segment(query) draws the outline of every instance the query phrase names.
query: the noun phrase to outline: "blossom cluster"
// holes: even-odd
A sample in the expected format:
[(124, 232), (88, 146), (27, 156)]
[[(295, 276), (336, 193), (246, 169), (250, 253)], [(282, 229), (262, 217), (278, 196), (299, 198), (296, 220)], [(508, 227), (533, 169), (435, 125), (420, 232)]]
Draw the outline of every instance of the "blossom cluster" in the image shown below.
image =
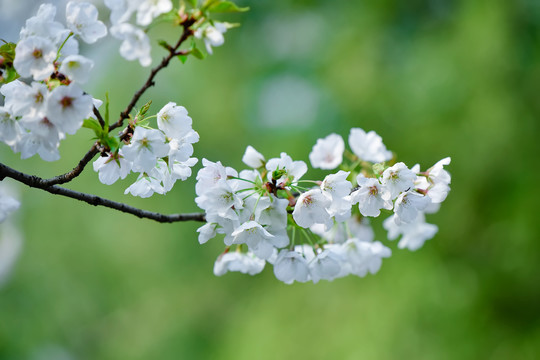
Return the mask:
[(145, 126), (135, 126), (133, 133), (127, 144), (113, 151), (105, 151), (93, 164), (94, 170), (99, 173), (98, 177), (101, 182), (108, 185), (112, 184), (120, 178), (124, 179), (131, 171), (140, 173), (136, 182), (126, 189), (125, 194), (130, 193), (135, 196), (148, 197), (155, 193), (164, 194), (171, 190), (177, 179), (184, 180), (191, 176), (191, 167), (197, 163), (198, 159), (190, 157), (194, 152), (192, 144), (198, 142), (199, 136), (197, 132), (192, 129), (192, 120), (184, 107), (169, 102), (157, 113), (157, 120), (158, 130)]
[(0, 92), (5, 97), (4, 106), (0, 107), (0, 139), (16, 152), (20, 152), (22, 158), (28, 158), (37, 153), (46, 161), (59, 160), (58, 148), (60, 140), (64, 139), (66, 134), (74, 134), (82, 125), (84, 119), (92, 117), (94, 105), (99, 106), (101, 102), (84, 93), (80, 86), (88, 80), (94, 64), (90, 59), (78, 54), (78, 42), (73, 35), (88, 43), (93, 43), (107, 34), (107, 28), (97, 17), (97, 10), (93, 4), (69, 2), (67, 6), (66, 26), (54, 20), (56, 9), (53, 5), (47, 4), (41, 5), (36, 16), (29, 18), (20, 32), (20, 40), (15, 49), (14, 68), (20, 76), (31, 79), (30, 84), (17, 80), (7, 83), (0, 88)]
[(380, 242), (375, 240), (368, 218), (379, 216), (383, 211), (392, 214), (383, 223), (391, 241), (401, 236), (398, 247), (416, 250), (435, 235), (438, 227), (425, 222), (425, 213), (436, 212), (450, 189), (450, 176), (443, 167), (451, 162), (447, 157), (422, 173), (418, 164), (409, 169), (403, 162), (396, 163), (391, 152), (387, 150), (380, 136), (373, 131), (367, 132), (355, 127), (349, 134), (349, 146), (353, 152), (345, 151), (345, 143), (341, 135), (333, 134), (317, 141), (309, 156), (312, 167), (328, 170), (340, 169), (321, 180), (302, 180), (308, 169), (304, 161), (295, 161), (286, 153), (268, 160), (249, 145), (242, 159), (251, 169), (238, 172), (219, 163), (203, 159), (203, 168), (197, 173), (196, 202), (201, 209), (205, 210), (207, 223), (198, 229), (200, 243), (204, 243), (218, 234), (224, 234), (225, 252), (218, 257), (214, 269), (215, 275), (222, 275), (228, 271), (238, 271), (252, 275), (261, 272), (267, 262), (273, 265), (275, 276), (284, 283), (330, 280), (351, 274), (362, 276), (379, 271), (383, 258), (391, 256), (391, 250)]
[[(192, 121), (185, 108), (170, 101), (157, 115), (158, 130), (150, 128), (142, 115), (132, 120), (125, 136), (108, 135), (108, 108), (105, 116), (106, 123), (97, 124), (96, 112), (103, 102), (84, 92), (80, 86), (88, 81), (94, 62), (78, 53), (78, 39), (91, 44), (108, 34), (107, 27), (98, 18), (97, 8), (92, 4), (84, 2), (69, 2), (66, 6), (66, 25), (55, 21), (56, 7), (50, 4), (41, 5), (36, 16), (29, 18), (20, 32), (20, 39), (13, 51), (13, 67), (22, 80), (16, 79), (8, 82), (0, 87), (0, 92), (4, 97), (4, 104), (0, 108), (0, 140), (8, 145), (24, 159), (37, 154), (46, 161), (59, 160), (59, 142), (69, 134), (75, 134), (83, 125), (87, 119), (93, 119), (98, 128), (97, 135), (104, 134), (106, 138), (112, 138), (114, 146), (101, 139), (100, 156), (94, 163), (94, 168), (99, 174), (100, 182), (110, 185), (120, 178), (125, 178), (131, 171), (140, 173), (136, 182), (125, 191), (137, 196), (147, 197), (155, 193), (163, 194), (169, 191), (177, 179), (186, 180), (191, 174), (191, 168), (198, 160), (191, 157), (193, 150), (192, 144), (198, 141), (199, 136), (191, 127)], [(146, 33), (139, 28), (130, 33), (128, 21), (132, 14), (136, 12), (136, 23), (142, 26), (149, 25), (157, 16), (172, 10), (172, 1), (123, 1), (106, 0), (106, 4), (111, 10), (111, 34), (124, 40), (120, 49), (121, 54), (131, 61), (134, 55), (145, 66), (150, 64), (149, 47), (140, 45), (149, 43)]]
[[(142, 66), (149, 66), (152, 61), (150, 54), (151, 48), (150, 40), (143, 27), (150, 25), (151, 22), (160, 15), (171, 11), (173, 7), (171, 0), (105, 0), (105, 5), (111, 10), (110, 19), (112, 26), (110, 30), (112, 36), (122, 41), (120, 48), (120, 54), (127, 60), (138, 60)], [(130, 23), (131, 17), (135, 17), (135, 24)]]

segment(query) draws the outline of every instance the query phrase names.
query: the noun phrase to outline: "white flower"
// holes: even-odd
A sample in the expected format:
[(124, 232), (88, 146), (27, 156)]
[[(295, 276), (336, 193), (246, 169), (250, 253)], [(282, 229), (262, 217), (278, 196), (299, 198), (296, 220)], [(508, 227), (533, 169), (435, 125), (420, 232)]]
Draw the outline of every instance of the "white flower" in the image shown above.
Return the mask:
[(427, 177), (432, 185), (428, 190), (427, 195), (432, 199), (433, 203), (440, 203), (445, 200), (450, 189), (449, 185), (451, 181), (451, 176), (447, 171), (443, 169), (443, 166), (449, 165), (451, 161), (451, 157), (448, 157), (443, 159), (438, 162), (432, 167), (426, 171)]
[(376, 163), (387, 161), (392, 159), (392, 153), (386, 149), (385, 145), (382, 142), (382, 138), (373, 131), (366, 133), (363, 129), (357, 128), (352, 128), (349, 137), (349, 144), (354, 154), (363, 160)]
[(230, 271), (236, 271), (253, 275), (260, 273), (264, 268), (266, 262), (264, 260), (257, 258), (253, 253), (227, 252), (228, 253), (221, 254), (216, 261), (214, 267), (214, 274), (217, 276), (221, 276)]
[(54, 18), (56, 14), (56, 7), (51, 4), (43, 4), (39, 7), (37, 15), (26, 20), (25, 27), (21, 29), (20, 36), (20, 40), (33, 36), (37, 36), (48, 39), (56, 45), (59, 46), (66, 38), (69, 32), (61, 23), (54, 21)]
[(247, 147), (244, 154), (242, 158), (242, 162), (243, 162), (247, 165), (255, 169), (257, 169), (264, 166), (265, 162), (265, 159), (263, 155), (257, 151), (251, 146), (247, 146)]
[(233, 190), (226, 180), (220, 180), (211, 188), (195, 199), (197, 205), (208, 213), (216, 213), (221, 217), (233, 220), (238, 219), (238, 214), (233, 210), (243, 208), (243, 203), (241, 199)]
[[(382, 262), (382, 258), (388, 258), (391, 254), (391, 250), (378, 241), (374, 242), (364, 242), (354, 238), (353, 238), (346, 241), (344, 244), (340, 245), (341, 249), (335, 249), (346, 258), (346, 266), (343, 266), (343, 271), (347, 273), (351, 273), (361, 277), (364, 277), (368, 272), (375, 274), (380, 269)], [(341, 276), (346, 275), (342, 272)]]
[(309, 268), (306, 259), (302, 255), (295, 251), (282, 250), (278, 255), (277, 259), (274, 264), (274, 273), (277, 279), (287, 284), (291, 284), (295, 281), (301, 282), (305, 282), (309, 280)]
[(187, 110), (182, 106), (178, 106), (173, 102), (169, 102), (157, 113), (157, 120), (158, 128), (164, 132), (166, 136), (177, 139), (184, 137), (189, 132), (192, 130), (192, 119), (188, 115)]
[(224, 167), (219, 161), (215, 163), (203, 158), (202, 162), (203, 166), (199, 171), (196, 178), (197, 182), (195, 189), (198, 196), (202, 195), (206, 192), (210, 190), (221, 180), (226, 180), (229, 176), (233, 177), (237, 177), (238, 173), (232, 168), (228, 167)]
[(128, 21), (134, 11), (136, 11), (142, 0), (105, 0), (105, 5), (111, 10), (110, 19), (111, 23), (114, 25)]
[(124, 157), (129, 161), (133, 163), (133, 171), (149, 172), (151, 170), (156, 166), (157, 159), (166, 156), (169, 151), (169, 147), (165, 142), (165, 137), (161, 131), (154, 129), (148, 129), (141, 127), (136, 127), (130, 144), (123, 147)]
[(65, 58), (62, 62), (62, 64), (59, 69), (59, 72), (67, 76), (71, 80), (77, 83), (86, 83), (90, 77), (90, 73), (94, 65), (93, 61), (83, 56), (79, 55), (70, 55)]
[(287, 153), (282, 152), (280, 158), (274, 158), (269, 160), (266, 164), (266, 168), (269, 172), (268, 175), (268, 179), (271, 180), (276, 176), (275, 179), (278, 187), (282, 187), (290, 185), (290, 184), (298, 181), (307, 171), (307, 165), (302, 161), (293, 161), (291, 157), (286, 154)]
[(198, 159), (194, 158), (191, 158), (184, 162), (171, 161), (169, 158), (169, 163), (167, 163), (162, 159), (158, 159), (155, 167), (147, 174), (153, 177), (162, 182), (163, 186), (163, 194), (171, 190), (177, 180), (185, 180), (191, 176), (191, 167), (197, 163)]
[(407, 248), (412, 251), (414, 251), (422, 247), (425, 242), (426, 241), (434, 237), (438, 231), (438, 227), (433, 224), (426, 223), (424, 214), (420, 213), (411, 223), (402, 223), (398, 225), (395, 220), (395, 215), (388, 218), (383, 222), (383, 226), (388, 232), (388, 239), (395, 240), (399, 235), (403, 235), (398, 244), (399, 249)]
[(52, 123), (56, 125), (59, 130), (68, 134), (73, 134), (83, 125), (83, 120), (89, 116), (93, 108), (93, 100), (91, 96), (84, 93), (76, 84), (73, 83), (67, 86), (59, 86), (52, 91), (47, 99), (47, 117)]
[(139, 3), (136, 20), (139, 25), (146, 26), (150, 24), (153, 20), (161, 14), (166, 13), (172, 10), (172, 2), (169, 0), (145, 0)]
[(66, 7), (66, 14), (67, 26), (73, 33), (78, 35), (87, 43), (93, 43), (107, 34), (107, 29), (103, 22), (98, 20), (98, 10), (93, 4), (85, 2), (77, 2), (69, 1)]
[[(250, 250), (257, 256), (262, 259), (268, 259), (272, 254), (274, 246), (273, 241), (274, 236), (271, 234), (258, 223), (254, 221), (249, 221), (244, 223), (232, 233), (233, 239), (232, 244), (247, 244)], [(286, 246), (288, 244), (278, 244), (278, 247)]]
[(300, 195), (296, 203), (293, 213), (293, 217), (296, 223), (301, 227), (308, 228), (317, 223), (323, 224), (330, 226), (332, 221), (327, 209), (330, 205), (331, 201), (323, 193), (320, 189), (312, 189)]
[(382, 195), (384, 191), (383, 187), (376, 178), (367, 178), (360, 174), (357, 178), (357, 182), (360, 188), (351, 194), (352, 203), (358, 203), (360, 213), (364, 216), (369, 216), (376, 217), (380, 215), (380, 209), (392, 209), (393, 205), (391, 201), (383, 199)]
[[(191, 176), (192, 172), (191, 168), (198, 162), (198, 158), (190, 158), (187, 160), (182, 162), (174, 161), (171, 166), (169, 162), (169, 168), (173, 180), (179, 180), (184, 181)], [(165, 185), (165, 188), (170, 190), (171, 187)]]
[(426, 208), (431, 202), (428, 196), (421, 195), (415, 192), (408, 191), (410, 192), (403, 193), (399, 195), (395, 203), (394, 211), (395, 213), (395, 220), (397, 224), (408, 223), (414, 221), (420, 212)]
[(179, 138), (170, 138), (169, 144), (170, 148), (168, 155), (169, 159), (173, 161), (183, 162), (188, 160), (193, 153), (193, 143), (199, 142), (199, 134), (195, 131), (190, 129)]
[(100, 156), (93, 164), (93, 170), (99, 173), (98, 177), (103, 184), (110, 185), (117, 181), (119, 178), (123, 179), (127, 177), (131, 170), (132, 164), (123, 157), (122, 149), (115, 153), (108, 153), (107, 156)]
[(123, 41), (120, 47), (120, 52), (121, 56), (130, 61), (138, 59), (142, 66), (150, 66), (152, 61), (150, 54), (151, 49), (150, 40), (144, 31), (128, 23), (120, 23), (110, 28), (110, 31), (112, 36)]
[(32, 118), (28, 117), (24, 117), (20, 121), (24, 128), (31, 130), (28, 132), (23, 132), (19, 140), (14, 147), (14, 152), (21, 152), (21, 158), (24, 159), (28, 158), (38, 153), (43, 160), (48, 161), (57, 161), (60, 157), (58, 150), (60, 140), (64, 135), (59, 132), (58, 128), (45, 117), (41, 116)]
[(18, 122), (5, 107), (0, 106), (0, 140), (6, 144), (11, 147), (19, 140), (21, 132), (20, 126)]
[(217, 234), (217, 228), (218, 224), (214, 223), (206, 223), (206, 224), (198, 228), (197, 231), (199, 234), (198, 240), (200, 244), (202, 244), (206, 243), (209, 239), (214, 238)]
[(36, 36), (31, 36), (20, 41), (16, 47), (16, 54), (13, 65), (19, 74), (24, 77), (33, 76), (35, 80), (45, 80), (51, 75), (54, 70), (54, 62), (57, 50), (54, 44), (48, 39)]
[(207, 52), (210, 54), (213, 54), (212, 47), (213, 46), (217, 47), (223, 45), (225, 39), (223, 35), (227, 30), (227, 25), (224, 23), (214, 22), (214, 26), (209, 25), (202, 29), (200, 28), (195, 31), (194, 36), (197, 38), (203, 38)]
[(340, 255), (327, 249), (319, 254), (317, 254), (315, 258), (309, 262), (309, 266), (310, 276), (313, 283), (317, 283), (321, 279), (327, 280), (331, 280), (335, 279), (339, 275), (341, 271), (341, 267), (340, 263), (343, 261)]
[(331, 217), (334, 217), (336, 221), (340, 222), (345, 221), (350, 217), (352, 204), (350, 195), (352, 184), (347, 180), (347, 176), (351, 173), (339, 170), (336, 174), (327, 175), (323, 181), (320, 187), (323, 192), (331, 201), (330, 205), (327, 209)]
[(339, 244), (343, 243), (351, 237), (351, 235), (361, 241), (373, 242), (375, 236), (374, 232), (367, 218), (359, 218), (359, 216), (352, 216), (343, 223), (336, 223), (328, 230), (326, 230), (325, 226), (321, 224), (316, 224), (309, 228), (311, 231), (331, 243), (335, 243)]
[(270, 200), (271, 198), (270, 204), (261, 211), (257, 219), (260, 224), (267, 225), (272, 228), (285, 228), (287, 224), (287, 207), (290, 202), (286, 199), (280, 199), (271, 194)]
[(409, 170), (403, 162), (399, 162), (383, 171), (381, 183), (385, 186), (385, 191), (382, 196), (384, 200), (392, 200), (396, 198), (400, 193), (408, 190), (414, 187), (414, 180), (416, 179), (416, 175), (413, 171)]
[(311, 152), (309, 155), (310, 162), (314, 168), (319, 168), (327, 170), (335, 169), (342, 163), (345, 146), (343, 139), (340, 135), (335, 134), (331, 134), (323, 139), (318, 139)]
[(29, 116), (33, 117), (38, 116), (43, 116), (46, 111), (46, 101), (49, 94), (47, 87), (45, 84), (37, 82), (32, 82), (31, 87), (17, 80), (5, 85), (0, 89), (5, 96), (5, 104), (7, 108), (9, 108), (14, 116)]
[(163, 187), (161, 185), (159, 180), (153, 177), (141, 173), (135, 183), (134, 183), (125, 190), (124, 194), (130, 193), (134, 196), (138, 196), (144, 198), (149, 197), (155, 193), (162, 194), (164, 193)]

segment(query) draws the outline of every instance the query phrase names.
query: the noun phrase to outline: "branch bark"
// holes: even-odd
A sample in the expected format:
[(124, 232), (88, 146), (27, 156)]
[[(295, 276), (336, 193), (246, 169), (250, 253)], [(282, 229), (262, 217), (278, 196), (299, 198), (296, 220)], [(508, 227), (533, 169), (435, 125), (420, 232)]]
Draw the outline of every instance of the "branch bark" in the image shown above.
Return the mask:
[(11, 178), (32, 188), (37, 188), (48, 192), (52, 194), (59, 195), (82, 201), (95, 206), (103, 206), (123, 212), (131, 214), (140, 218), (144, 218), (156, 221), (162, 223), (168, 223), (190, 221), (194, 221), (205, 222), (205, 213), (199, 213), (171, 214), (170, 215), (154, 212), (147, 211), (142, 209), (136, 208), (126, 204), (114, 201), (90, 194), (83, 193), (61, 187), (57, 185), (46, 185), (47, 180), (31, 175), (25, 174), (0, 163), (0, 181), (7, 177)]
[(48, 179), (44, 179), (37, 177), (33, 177), (36, 179), (40, 179), (41, 183), (40, 184), (43, 188), (55, 185), (60, 184), (66, 183), (72, 180), (79, 175), (84, 169), (87, 164), (93, 159), (95, 155), (99, 153), (96, 142), (91, 148), (84, 156), (73, 170), (67, 173)]

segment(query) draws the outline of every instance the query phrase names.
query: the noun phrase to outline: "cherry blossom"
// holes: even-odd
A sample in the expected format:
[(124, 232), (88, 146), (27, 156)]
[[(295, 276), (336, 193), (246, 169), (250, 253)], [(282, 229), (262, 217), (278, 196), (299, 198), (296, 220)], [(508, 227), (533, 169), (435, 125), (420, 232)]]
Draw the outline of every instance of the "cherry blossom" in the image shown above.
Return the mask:
[(311, 152), (309, 155), (310, 162), (314, 168), (319, 168), (327, 170), (335, 169), (342, 163), (345, 146), (343, 139), (340, 135), (335, 134), (331, 134), (323, 139), (318, 139)]
[(80, 36), (83, 41), (90, 44), (107, 35), (107, 29), (103, 22), (98, 20), (98, 13), (97, 9), (93, 4), (85, 2), (77, 2), (69, 1), (66, 6), (66, 19), (68, 28), (75, 34)]
[(349, 137), (349, 144), (354, 154), (364, 161), (368, 161), (376, 163), (387, 161), (392, 159), (392, 153), (386, 149), (386, 147), (382, 142), (382, 138), (373, 131), (366, 133), (363, 129), (357, 128), (352, 128)]

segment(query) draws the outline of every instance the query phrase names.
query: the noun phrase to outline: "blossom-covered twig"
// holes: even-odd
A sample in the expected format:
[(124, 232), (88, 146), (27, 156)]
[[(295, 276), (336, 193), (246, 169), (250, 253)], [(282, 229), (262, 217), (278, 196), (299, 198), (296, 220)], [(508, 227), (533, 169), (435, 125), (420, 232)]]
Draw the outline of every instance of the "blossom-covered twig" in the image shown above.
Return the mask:
[[(162, 59), (161, 63), (152, 70), (147, 80), (143, 85), (133, 96), (130, 102), (124, 111), (120, 114), (120, 119), (109, 127), (109, 131), (110, 131), (122, 125), (124, 120), (128, 118), (130, 113), (133, 109), (138, 101), (147, 89), (154, 85), (154, 79), (157, 73), (168, 66), (172, 58), (178, 55), (177, 51), (180, 47), (193, 33), (193, 32), (190, 28), (194, 21), (193, 19), (187, 19), (184, 23), (184, 29), (178, 41), (175, 46), (169, 48), (169, 54)], [(96, 142), (84, 156), (73, 170), (64, 174), (48, 179), (42, 179), (42, 186), (51, 186), (59, 184), (63, 184), (71, 181), (81, 174), (87, 164), (99, 153), (98, 148), (98, 143)], [(103, 129), (104, 126), (104, 121), (98, 109), (94, 106), (93, 112)]]
[(79, 200), (95, 206), (102, 206), (106, 207), (134, 215), (140, 218), (147, 218), (162, 223), (168, 223), (188, 221), (194, 221), (205, 222), (205, 213), (199, 213), (171, 214), (170, 215), (148, 211), (130, 206), (126, 204), (114, 201), (94, 195), (83, 193), (68, 189), (55, 185), (46, 185), (46, 181), (38, 177), (26, 174), (18, 171), (0, 163), (0, 181), (7, 177), (11, 178), (30, 187), (40, 189), (50, 193), (67, 197)]

